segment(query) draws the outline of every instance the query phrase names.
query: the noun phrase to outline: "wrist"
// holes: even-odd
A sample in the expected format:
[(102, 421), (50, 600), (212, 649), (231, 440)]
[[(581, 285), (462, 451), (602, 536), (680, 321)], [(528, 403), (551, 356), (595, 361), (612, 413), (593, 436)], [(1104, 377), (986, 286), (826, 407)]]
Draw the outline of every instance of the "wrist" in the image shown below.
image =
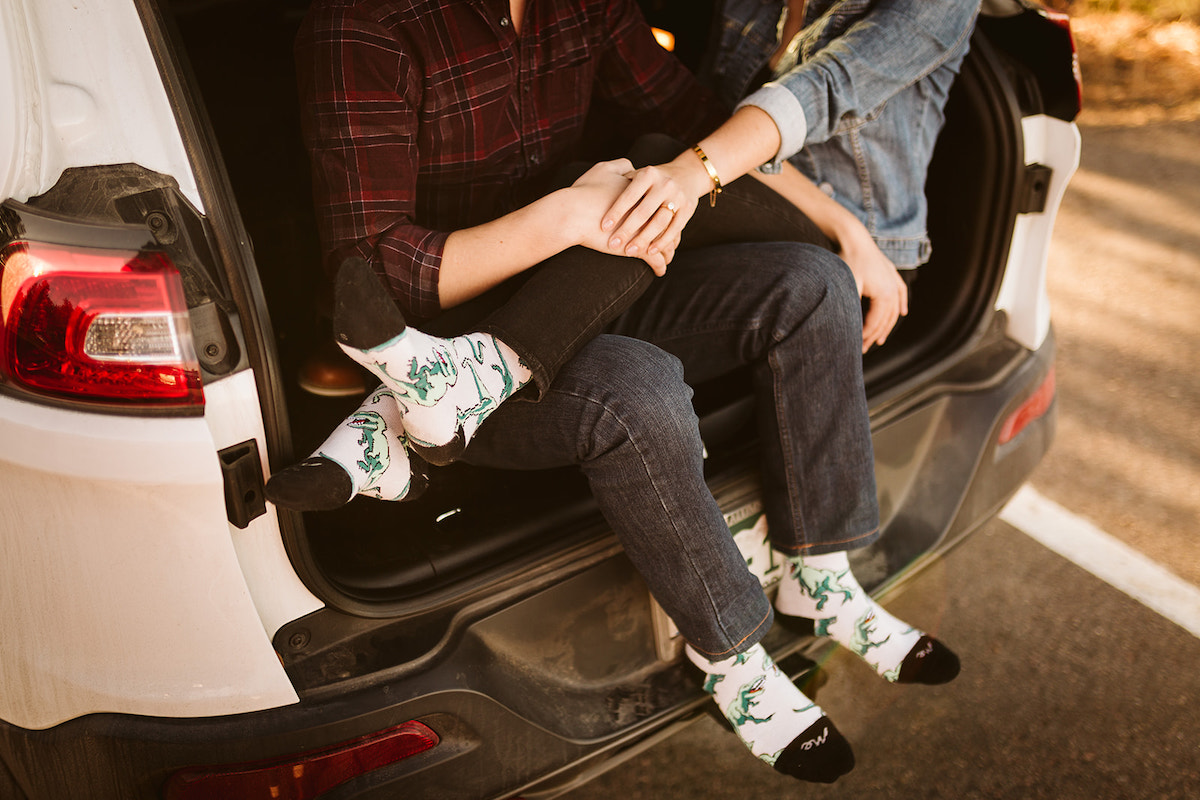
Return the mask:
[(697, 154), (690, 148), (678, 156), (673, 163), (676, 172), (675, 179), (687, 196), (702, 199), (712, 191), (714, 183)]
[(588, 200), (585, 189), (573, 186), (556, 190), (536, 201), (549, 209), (551, 222), (546, 230), (546, 235), (553, 240), (558, 251), (585, 243), (590, 232), (589, 224), (599, 230), (599, 220), (589, 219), (594, 210)]
[(719, 174), (715, 166), (705, 151), (699, 144), (692, 146), (691, 150), (700, 162), (701, 166), (704, 170), (711, 184), (709, 191), (709, 201), (710, 207), (715, 207), (717, 198), (723, 192), (723, 185)]

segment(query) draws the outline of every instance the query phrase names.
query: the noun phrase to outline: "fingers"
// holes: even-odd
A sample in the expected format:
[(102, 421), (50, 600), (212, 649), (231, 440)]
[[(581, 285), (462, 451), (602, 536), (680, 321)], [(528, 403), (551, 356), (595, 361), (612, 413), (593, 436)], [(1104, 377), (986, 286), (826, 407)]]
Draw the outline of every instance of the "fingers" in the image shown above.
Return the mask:
[(575, 185), (580, 184), (599, 177), (624, 176), (628, 175), (633, 169), (632, 164), (627, 158), (615, 159), (617, 160), (599, 162), (593, 165), (575, 181)]
[(870, 297), (870, 304), (864, 321), (862, 347), (864, 353), (875, 344), (883, 345), (898, 322), (899, 318), (908, 314), (907, 286), (897, 274), (897, 280), (879, 295)]
[[(648, 167), (633, 173), (629, 184), (602, 219), (602, 230), (611, 232), (608, 246), (615, 251), (623, 251), (627, 256), (642, 257), (657, 240), (667, 241), (680, 231), (694, 208), (694, 198), (689, 206), (687, 197), (669, 175), (659, 167)], [(676, 219), (680, 211), (688, 207), (686, 215), (681, 221)]]
[(656, 276), (661, 277), (666, 273), (667, 268), (672, 261), (680, 242), (679, 237), (667, 238), (665, 234), (659, 238), (643, 257), (644, 261), (649, 265)]

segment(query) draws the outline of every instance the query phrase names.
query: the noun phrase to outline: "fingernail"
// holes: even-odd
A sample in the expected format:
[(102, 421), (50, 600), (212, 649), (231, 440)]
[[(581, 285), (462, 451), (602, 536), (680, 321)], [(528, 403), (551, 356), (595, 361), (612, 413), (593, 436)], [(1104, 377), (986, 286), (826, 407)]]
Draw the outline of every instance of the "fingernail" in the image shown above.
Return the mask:
[(602, 221), (602, 230), (607, 231), (611, 229), (614, 225), (614, 221), (610, 219), (606, 219)]
[(610, 241), (610, 246), (614, 249), (619, 249), (623, 241), (618, 237), (613, 237)]
[(639, 248), (635, 245), (630, 245), (626, 250), (626, 254), (630, 256), (636, 255)]

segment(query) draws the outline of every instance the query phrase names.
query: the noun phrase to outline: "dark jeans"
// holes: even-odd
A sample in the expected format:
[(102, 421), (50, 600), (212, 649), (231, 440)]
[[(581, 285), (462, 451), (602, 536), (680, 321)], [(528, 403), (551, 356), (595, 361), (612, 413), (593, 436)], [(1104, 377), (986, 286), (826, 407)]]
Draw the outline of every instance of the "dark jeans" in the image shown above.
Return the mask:
[[(655, 279), (651, 269), (639, 259), (608, 255), (583, 247), (573, 247), (545, 261), (525, 273), (420, 327), (439, 336), (475, 331), (490, 333), (514, 349), (532, 372), (537, 395), (542, 397), (562, 365), (646, 290)], [(831, 243), (807, 216), (778, 194), (748, 176), (728, 185), (714, 209), (703, 197), (683, 234), (679, 252), (715, 244), (780, 241), (809, 242), (829, 249)], [(628, 155), (636, 167), (669, 161), (685, 148), (669, 136), (642, 136)], [(568, 186), (590, 165), (574, 165), (564, 170), (557, 184)]]
[[(860, 308), (853, 277), (839, 258), (818, 247), (787, 242), (714, 246), (680, 252), (665, 278), (653, 280), (643, 294), (564, 364), (538, 403), (506, 402), (480, 428), (463, 457), (471, 463), (510, 469), (536, 469), (576, 464), (581, 467), (607, 519), (652, 592), (691, 645), (715, 659), (745, 650), (762, 638), (773, 620), (770, 605), (736, 548), (721, 513), (704, 480), (701, 441), (689, 384), (723, 375), (744, 364), (751, 367), (761, 429), (765, 499), (772, 544), (784, 552), (817, 554), (868, 545), (879, 534), (872, 450), (861, 368)], [(542, 308), (541, 320), (561, 310)]]

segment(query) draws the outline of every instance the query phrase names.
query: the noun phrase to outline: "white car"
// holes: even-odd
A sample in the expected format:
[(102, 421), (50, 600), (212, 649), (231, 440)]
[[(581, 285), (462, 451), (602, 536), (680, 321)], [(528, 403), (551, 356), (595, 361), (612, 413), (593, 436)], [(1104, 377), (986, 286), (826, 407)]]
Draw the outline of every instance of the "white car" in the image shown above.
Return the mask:
[[(318, 308), (319, 266), (292, 74), (291, 41), (305, 4), (286, 0), (4, 0), (0, 5), (0, 549), (0, 798), (22, 800), (169, 798), (544, 798), (563, 793), (627, 751), (695, 718), (706, 702), (679, 655), (678, 643), (573, 471), (504, 474), (455, 465), (437, 470), (431, 489), (415, 503), (391, 504), (359, 499), (337, 512), (304, 515), (278, 511), (263, 499), (264, 476), (304, 456), (358, 400), (316, 397), (301, 390), (294, 376), (304, 358), (327, 337)], [(989, 519), (1024, 481), (1050, 444), (1054, 419), (1053, 341), (1045, 283), (1046, 253), (1059, 201), (1077, 163), (1079, 90), (1067, 21), (1023, 0), (988, 1), (949, 108), (929, 184), (934, 251), (904, 327), (865, 363), (886, 535), (855, 564), (863, 583), (885, 590)], [(763, 539), (748, 398), (701, 385), (697, 392), (713, 486), (747, 555), (769, 584), (773, 567), (755, 552)], [(777, 627), (764, 643), (794, 674), (807, 668), (812, 637)]]

